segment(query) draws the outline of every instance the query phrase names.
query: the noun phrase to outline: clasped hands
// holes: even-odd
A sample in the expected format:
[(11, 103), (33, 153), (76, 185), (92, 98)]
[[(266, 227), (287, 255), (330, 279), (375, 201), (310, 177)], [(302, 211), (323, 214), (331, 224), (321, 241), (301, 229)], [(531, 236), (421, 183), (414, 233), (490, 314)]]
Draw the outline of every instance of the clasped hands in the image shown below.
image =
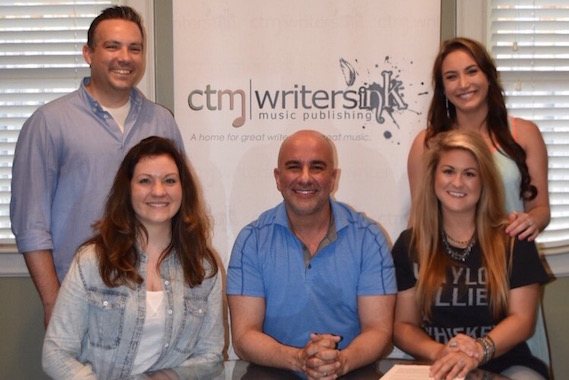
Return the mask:
[(440, 350), (435, 361), (430, 368), (430, 376), (436, 379), (440, 379), (451, 380), (457, 378), (465, 378), (468, 373), (478, 367), (481, 361), (480, 345), (470, 336), (463, 334), (457, 334)]
[(300, 350), (297, 358), (299, 362), (299, 366), (306, 375), (309, 380), (318, 379), (335, 379), (342, 374), (343, 360), (341, 353), (337, 348), (337, 344), (342, 338), (338, 336), (330, 334), (316, 334), (314, 333), (310, 335), (310, 339), (304, 348)]

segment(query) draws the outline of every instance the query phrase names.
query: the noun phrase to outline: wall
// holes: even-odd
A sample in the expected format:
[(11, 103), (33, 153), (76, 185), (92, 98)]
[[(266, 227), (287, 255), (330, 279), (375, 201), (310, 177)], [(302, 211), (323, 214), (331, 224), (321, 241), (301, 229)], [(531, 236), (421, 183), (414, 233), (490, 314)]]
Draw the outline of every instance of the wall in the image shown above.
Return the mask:
[(569, 315), (569, 304), (566, 300), (569, 293), (569, 277), (561, 277), (548, 284), (545, 288), (543, 307), (545, 315), (545, 321), (548, 334), (552, 367), (555, 380), (567, 379), (569, 375), (569, 362), (567, 359), (569, 356), (569, 326), (567, 322)]
[(0, 278), (0, 335), (1, 339), (0, 350), (0, 380), (21, 380), (33, 379), (40, 380), (49, 378), (41, 370), (41, 349), (44, 335), (43, 320), (43, 312), (40, 300), (32, 281), (29, 277), (7, 278)]

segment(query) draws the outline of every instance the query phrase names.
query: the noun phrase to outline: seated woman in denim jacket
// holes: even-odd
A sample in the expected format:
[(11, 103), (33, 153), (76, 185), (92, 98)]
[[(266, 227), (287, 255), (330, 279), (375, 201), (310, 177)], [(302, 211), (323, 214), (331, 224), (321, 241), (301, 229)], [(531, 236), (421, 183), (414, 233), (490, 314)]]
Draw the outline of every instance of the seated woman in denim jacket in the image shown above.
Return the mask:
[(95, 225), (96, 235), (80, 248), (62, 285), (46, 335), (43, 348), (43, 369), (54, 378), (84, 378), (115, 379), (160, 369), (221, 361), (224, 342), (221, 277), (216, 258), (209, 245), (210, 223), (199, 197), (197, 185), (183, 156), (168, 139), (150, 137), (143, 140), (128, 152), (117, 173), (101, 220)]

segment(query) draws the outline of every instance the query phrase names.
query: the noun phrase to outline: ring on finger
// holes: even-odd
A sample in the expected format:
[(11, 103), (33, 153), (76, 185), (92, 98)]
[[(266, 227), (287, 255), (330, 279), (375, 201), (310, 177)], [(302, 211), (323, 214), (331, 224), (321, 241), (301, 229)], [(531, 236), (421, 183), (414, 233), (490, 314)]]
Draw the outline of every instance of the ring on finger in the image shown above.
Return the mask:
[(458, 343), (455, 341), (451, 341), (449, 345), (449, 347), (453, 348), (456, 347), (457, 347)]

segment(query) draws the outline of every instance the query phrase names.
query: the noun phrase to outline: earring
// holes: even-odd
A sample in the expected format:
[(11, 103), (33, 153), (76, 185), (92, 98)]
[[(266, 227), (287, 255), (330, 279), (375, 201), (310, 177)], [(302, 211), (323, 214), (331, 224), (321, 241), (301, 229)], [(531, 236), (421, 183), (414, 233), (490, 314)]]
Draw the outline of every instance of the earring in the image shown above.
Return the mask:
[(448, 119), (450, 119), (449, 104), (448, 98), (445, 95), (446, 107), (446, 114)]

